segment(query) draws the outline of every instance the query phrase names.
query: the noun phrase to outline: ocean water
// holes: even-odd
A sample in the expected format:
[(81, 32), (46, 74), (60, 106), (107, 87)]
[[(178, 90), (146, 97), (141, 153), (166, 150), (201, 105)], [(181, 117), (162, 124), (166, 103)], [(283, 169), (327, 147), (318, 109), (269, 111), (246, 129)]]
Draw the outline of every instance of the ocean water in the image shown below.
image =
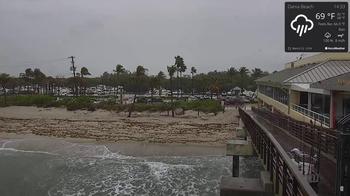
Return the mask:
[[(36, 196), (47, 195), (52, 196), (67, 195), (87, 195), (91, 196), (116, 195), (219, 195), (219, 181), (222, 176), (231, 175), (231, 157), (222, 156), (127, 156), (117, 152), (111, 152), (105, 145), (80, 143), (73, 143), (61, 140), (10, 139), (12, 140), (0, 140), (0, 196)], [(241, 175), (248, 177), (257, 177), (261, 167), (259, 161), (254, 158), (241, 159)]]

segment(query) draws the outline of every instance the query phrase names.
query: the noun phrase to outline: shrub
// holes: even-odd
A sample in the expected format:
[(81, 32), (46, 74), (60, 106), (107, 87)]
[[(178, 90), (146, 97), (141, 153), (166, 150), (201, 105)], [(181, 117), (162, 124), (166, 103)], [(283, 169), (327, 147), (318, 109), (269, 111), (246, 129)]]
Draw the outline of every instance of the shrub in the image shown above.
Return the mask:
[(176, 102), (175, 104), (175, 108), (181, 108), (184, 110), (192, 110), (207, 113), (212, 113), (216, 114), (221, 111), (223, 110), (223, 109), (219, 101), (213, 100), (194, 100), (196, 101), (183, 102), (185, 101)]
[(96, 111), (96, 108), (93, 104), (89, 106), (87, 110), (90, 111)]
[[(8, 96), (7, 99), (7, 105), (10, 106), (12, 105), (17, 106), (34, 106), (43, 107), (50, 104), (55, 101), (55, 98), (51, 96), (45, 95), (22, 95), (18, 96)], [(1, 102), (3, 101), (2, 99)]]
[[(58, 100), (55, 99), (55, 97), (46, 95), (24, 95), (22, 96), (7, 96), (7, 105), (29, 106), (48, 107), (60, 107), (64, 106), (70, 111), (74, 110), (85, 109), (90, 111), (94, 111), (97, 109), (102, 109), (110, 111), (117, 111), (115, 112), (127, 111), (132, 107), (133, 111), (142, 112), (146, 111), (155, 112), (168, 112), (172, 110), (172, 109), (181, 108), (185, 111), (186, 110), (192, 110), (200, 112), (217, 114), (219, 112), (223, 110), (223, 109), (219, 101), (213, 100), (201, 100), (189, 101), (179, 100), (172, 102), (160, 102), (151, 104), (143, 103), (135, 103), (133, 107), (132, 104), (125, 105), (117, 104), (115, 99), (110, 99), (106, 101), (101, 101), (100, 103), (94, 104), (93, 99), (85, 96), (69, 98), (65, 98)], [(3, 97), (0, 97), (0, 106), (5, 106), (3, 103)]]
[(66, 103), (67, 110), (72, 111), (82, 109), (88, 109), (93, 103), (93, 101), (88, 97), (83, 96), (81, 97), (77, 97), (70, 100)]

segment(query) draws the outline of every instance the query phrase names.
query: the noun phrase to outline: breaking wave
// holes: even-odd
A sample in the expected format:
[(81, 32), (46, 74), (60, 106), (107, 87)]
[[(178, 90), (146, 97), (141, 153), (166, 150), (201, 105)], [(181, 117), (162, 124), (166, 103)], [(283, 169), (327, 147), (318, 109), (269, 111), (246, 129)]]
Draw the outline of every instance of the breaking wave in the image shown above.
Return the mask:
[[(33, 166), (29, 166), (25, 171), (33, 169), (33, 172), (27, 173), (25, 179), (29, 179), (37, 184), (41, 184), (39, 192), (34, 192), (39, 190), (25, 190), (29, 193), (33, 192), (35, 193), (27, 195), (48, 195), (52, 196), (71, 195), (144, 195), (219, 195), (219, 182), (222, 175), (230, 175), (231, 159), (225, 156), (155, 156), (145, 157), (129, 156), (123, 155), (117, 152), (112, 152), (107, 146), (103, 145), (80, 143), (72, 143), (62, 140), (55, 141), (5, 140), (0, 140), (0, 161), (6, 159), (6, 151), (13, 153), (12, 157), (18, 154), (25, 163), (28, 158)], [(30, 159), (30, 153), (36, 153), (35, 159)], [(10, 178), (15, 171), (11, 171), (6, 178)], [(28, 153), (28, 156), (21, 156), (21, 153)], [(11, 170), (12, 166), (4, 169)], [(45, 155), (45, 158), (40, 159), (40, 157)], [(24, 175), (19, 172), (19, 176)], [(30, 185), (26, 188), (30, 189)]]

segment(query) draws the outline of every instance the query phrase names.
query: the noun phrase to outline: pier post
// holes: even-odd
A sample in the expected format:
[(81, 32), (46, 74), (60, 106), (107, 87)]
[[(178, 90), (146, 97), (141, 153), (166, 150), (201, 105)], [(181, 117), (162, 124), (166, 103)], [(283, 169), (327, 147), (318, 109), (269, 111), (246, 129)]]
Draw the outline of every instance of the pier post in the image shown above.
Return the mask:
[(343, 131), (338, 135), (337, 148), (337, 166), (336, 187), (336, 196), (345, 196), (349, 195), (350, 191), (349, 189), (350, 187), (350, 169), (349, 171), (350, 163), (350, 150), (349, 152), (350, 144), (350, 132), (346, 130), (347, 131)]
[(235, 155), (231, 156), (233, 157), (232, 160), (232, 177), (239, 177), (239, 156)]

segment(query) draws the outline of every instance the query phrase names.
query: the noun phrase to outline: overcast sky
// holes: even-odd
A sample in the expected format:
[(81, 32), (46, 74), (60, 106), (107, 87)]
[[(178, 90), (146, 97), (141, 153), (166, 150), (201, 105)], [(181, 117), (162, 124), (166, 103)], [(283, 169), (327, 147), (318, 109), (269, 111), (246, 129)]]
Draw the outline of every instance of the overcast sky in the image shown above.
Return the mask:
[(213, 70), (225, 70), (231, 66), (246, 66), (250, 69), (256, 67), (270, 71), (282, 69), (284, 63), (294, 60), (299, 53), (284, 53), (284, 2), (279, 0), (147, 0), (0, 0), (0, 73), (5, 72), (16, 75), (28, 67), (39, 67), (44, 73), (56, 76), (69, 74), (69, 60), (64, 58), (72, 55), (76, 56), (77, 67), (86, 66), (93, 75), (99, 75), (106, 71), (112, 71), (116, 64), (123, 64), (128, 69), (133, 71), (137, 65), (143, 65), (148, 68), (150, 74), (166, 70), (166, 66), (174, 63), (174, 56), (179, 55), (183, 57), (188, 67), (196, 66), (199, 72), (205, 72)]

